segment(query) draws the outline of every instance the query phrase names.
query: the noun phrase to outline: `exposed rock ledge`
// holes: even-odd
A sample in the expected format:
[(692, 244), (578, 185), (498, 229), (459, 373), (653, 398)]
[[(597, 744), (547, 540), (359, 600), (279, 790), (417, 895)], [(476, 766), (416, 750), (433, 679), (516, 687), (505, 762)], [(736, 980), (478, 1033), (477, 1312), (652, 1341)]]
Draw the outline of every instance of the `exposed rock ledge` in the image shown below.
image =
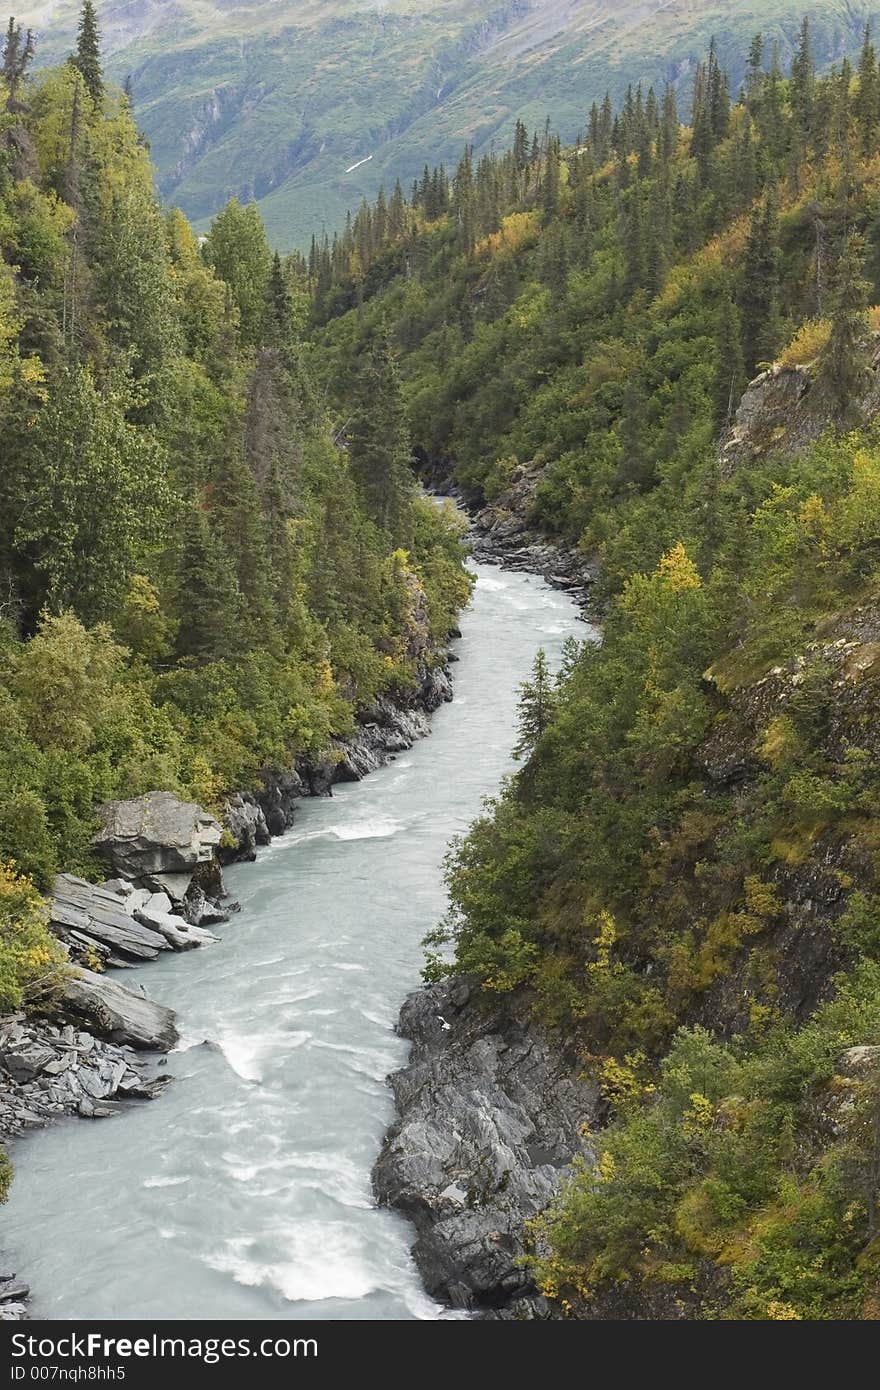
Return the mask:
[(595, 1086), (579, 1077), (574, 1058), (561, 1056), (534, 1026), (517, 1018), (502, 1004), (488, 1003), (462, 979), (425, 988), (407, 997), (397, 1030), (414, 1043), (408, 1066), (391, 1077), (398, 1117), (387, 1134), (373, 1174), (378, 1200), (400, 1210), (413, 1221), (418, 1237), (412, 1252), (429, 1293), (453, 1306), (505, 1318), (555, 1316), (521, 1263), (526, 1248), (526, 1223), (549, 1203), (575, 1157), (593, 1158), (581, 1128), (596, 1119), (601, 1103)]

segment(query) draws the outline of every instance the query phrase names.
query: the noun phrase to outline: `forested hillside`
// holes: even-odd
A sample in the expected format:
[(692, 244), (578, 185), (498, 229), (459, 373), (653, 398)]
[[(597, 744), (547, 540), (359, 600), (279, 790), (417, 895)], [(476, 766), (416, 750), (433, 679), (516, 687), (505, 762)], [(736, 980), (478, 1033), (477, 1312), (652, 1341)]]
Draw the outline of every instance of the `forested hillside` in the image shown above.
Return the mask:
[(90, 875), (95, 804), (161, 787), (216, 808), (223, 793), (256, 786), (261, 770), (320, 755), (378, 695), (407, 693), (432, 644), (442, 644), (467, 593), (457, 526), (416, 493), (396, 366), (381, 336), (346, 383), (348, 435), (344, 443), (315, 384), (304, 330), (309, 313), (307, 276), (300, 260), (272, 256), (256, 209), (229, 204), (201, 246), (180, 212), (164, 213), (154, 191), (151, 164), (122, 93), (104, 83), (93, 12), (85, 5), (74, 60), (34, 77), (32, 38), (10, 20), (3, 51), (0, 123), (0, 1010), (16, 1006), (43, 982), (51, 952), (35, 912), (39, 902), (23, 875), (43, 890), (59, 868)]
[(807, 24), (788, 72), (756, 37), (739, 92), (711, 50), (698, 74), (693, 112), (678, 112), (674, 91), (630, 90), (622, 107), (594, 106), (579, 149), (519, 128), (513, 149), (496, 158), (463, 156), (453, 177), (429, 170), (417, 189), (414, 232), (401, 233), (401, 206), (363, 208), (337, 245), (311, 251), (328, 382), (337, 379), (385, 322), (400, 353), (410, 421), (425, 464), (504, 516), (506, 510), (597, 561), (604, 641), (573, 653), (558, 684), (539, 666), (523, 697), (522, 769), (450, 860), (452, 966), (441, 949), (429, 970), (466, 972), (577, 1047), (585, 1071), (602, 1079), (609, 1126), (596, 1136), (597, 1168), (583, 1170), (535, 1231), (536, 1271), (544, 1290), (574, 1317), (876, 1318), (880, 975), (878, 667), (880, 632), (880, 450), (876, 436), (880, 162), (880, 83), (870, 34), (855, 71), (847, 63), (818, 76)]
[(6, 38), (0, 174), (0, 404), (3, 444), (0, 858), (1, 999), (15, 1006), (44, 976), (47, 948), (24, 871), (43, 887), (57, 864), (88, 870), (92, 806), (100, 798), (165, 786), (209, 802), (345, 732), (356, 707), (413, 679), (409, 635), (420, 584), (438, 642), (466, 593), (454, 530), (412, 491), (411, 444), (428, 475), (458, 484), (470, 501), (539, 530), (595, 563), (603, 642), (572, 651), (557, 682), (540, 662), (523, 693), (520, 771), (450, 858), (451, 919), (432, 947), (428, 973), (462, 972), (563, 1042), (605, 1096), (595, 1167), (584, 1166), (534, 1231), (534, 1273), (556, 1308), (574, 1317), (876, 1318), (879, 1306), (877, 1206), (880, 1165), (880, 743), (880, 444), (877, 439), (880, 272), (880, 71), (869, 33), (858, 61), (819, 74), (807, 23), (784, 70), (773, 45), (755, 38), (733, 81), (714, 46), (697, 71), (692, 111), (671, 88), (636, 87), (585, 112), (578, 146), (520, 124), (505, 154), (464, 152), (455, 169), (425, 168), (412, 197), (391, 188), (303, 257), (273, 258), (254, 207), (230, 203), (200, 247), (181, 215), (160, 210), (147, 157), (122, 93), (105, 86), (88, 6), (74, 62), (33, 78), (31, 45), (13, 22)]

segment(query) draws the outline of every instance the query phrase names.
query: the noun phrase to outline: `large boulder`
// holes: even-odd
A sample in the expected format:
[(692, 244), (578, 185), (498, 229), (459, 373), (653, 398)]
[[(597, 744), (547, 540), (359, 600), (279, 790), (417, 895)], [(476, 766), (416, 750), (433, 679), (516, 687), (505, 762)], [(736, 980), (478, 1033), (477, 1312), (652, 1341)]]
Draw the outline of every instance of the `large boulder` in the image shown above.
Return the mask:
[(81, 959), (83, 950), (93, 952), (106, 963), (112, 964), (153, 959), (169, 945), (164, 936), (157, 930), (134, 919), (132, 914), (141, 904), (139, 899), (150, 897), (128, 884), (128, 893), (115, 892), (102, 886), (95, 886), (71, 874), (60, 874), (55, 877), (52, 900), (49, 905), (49, 923), (51, 931), (66, 945), (73, 959)]
[(113, 1041), (138, 1048), (165, 1051), (174, 1047), (179, 1038), (174, 1011), (150, 999), (145, 995), (126, 988), (103, 976), (86, 969), (75, 969), (66, 979), (59, 1012), (80, 1026), (85, 1026), (92, 1032)]
[(135, 880), (151, 875), (190, 871), (198, 865), (213, 860), (223, 830), (218, 821), (195, 803), (184, 802), (167, 792), (151, 792), (131, 800), (106, 802), (99, 807), (100, 829), (94, 840), (95, 849), (116, 875)]
[(232, 846), (225, 844), (219, 855), (224, 863), (238, 860), (253, 861), (256, 857), (257, 847), (267, 845), (271, 838), (263, 809), (254, 796), (248, 793), (236, 793), (226, 799), (224, 807), (224, 819), (228, 838), (235, 842)]

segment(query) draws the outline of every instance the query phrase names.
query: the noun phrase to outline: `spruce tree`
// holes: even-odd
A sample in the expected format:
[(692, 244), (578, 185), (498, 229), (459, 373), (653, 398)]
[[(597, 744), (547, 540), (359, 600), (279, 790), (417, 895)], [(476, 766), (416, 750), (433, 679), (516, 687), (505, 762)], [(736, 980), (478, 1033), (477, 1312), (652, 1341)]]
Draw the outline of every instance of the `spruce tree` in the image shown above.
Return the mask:
[(759, 362), (772, 359), (779, 347), (780, 329), (779, 290), (779, 234), (776, 198), (769, 192), (753, 212), (746, 249), (744, 280), (740, 298), (743, 334), (743, 351), (748, 372), (752, 375)]
[(411, 445), (398, 372), (387, 330), (379, 333), (362, 371), (358, 385), (356, 406), (349, 424), (349, 455), (353, 474), (370, 513), (393, 549), (406, 542), (407, 503), (414, 486), (410, 465)]
[(274, 611), (271, 596), (272, 581), (259, 495), (253, 473), (244, 459), (235, 448), (231, 448), (217, 470), (212, 493), (212, 517), (226, 553), (232, 561), (239, 591), (245, 604), (244, 622), (242, 628), (245, 646), (265, 644), (270, 637), (274, 619)]
[(619, 431), (621, 450), (621, 455), (617, 478), (617, 484), (627, 489), (642, 490), (650, 478), (654, 466), (647, 439), (648, 425), (645, 384), (638, 372), (632, 372), (627, 381), (622, 400)]
[(680, 125), (678, 116), (676, 92), (671, 83), (666, 89), (664, 94), (662, 118), (660, 127), (659, 148), (660, 160), (667, 165), (673, 158), (677, 152), (680, 130)]
[(550, 222), (558, 210), (560, 193), (560, 148), (558, 138), (554, 137), (549, 141), (545, 161), (544, 174), (542, 183), (541, 200), (545, 221)]
[(629, 207), (624, 236), (624, 249), (626, 264), (625, 288), (628, 295), (634, 294), (637, 290), (646, 286), (648, 279), (648, 266), (646, 238), (644, 196), (641, 183), (637, 181), (631, 189)]
[(100, 37), (95, 9), (92, 0), (83, 0), (78, 27), (76, 52), (72, 60), (84, 79), (87, 88), (96, 106), (101, 104), (103, 96), (103, 75), (100, 52)]
[(23, 39), (20, 27), (11, 16), (7, 28), (2, 58), (2, 75), (7, 87), (7, 97), (6, 108), (10, 113), (20, 109), (19, 93), (35, 51), (34, 33), (29, 29)]
[(183, 512), (176, 598), (177, 620), (176, 652), (179, 657), (200, 663), (219, 659), (230, 654), (235, 642), (235, 634), (241, 622), (241, 599), (232, 565), (211, 530), (204, 509), (198, 501), (193, 501)]
[(719, 428), (724, 429), (731, 423), (741, 395), (746, 385), (746, 375), (742, 344), (742, 326), (739, 312), (733, 297), (727, 296), (722, 304), (718, 319), (716, 336), (717, 362), (715, 397), (716, 421)]
[(291, 298), (279, 253), (276, 251), (273, 256), (267, 293), (267, 325), (271, 337), (282, 345), (286, 344), (290, 335), (292, 308)]
[(753, 37), (748, 54), (744, 95), (748, 109), (753, 118), (759, 113), (765, 77), (763, 66), (764, 42), (762, 34), (758, 33)]
[(841, 425), (858, 422), (862, 412), (861, 403), (869, 378), (869, 338), (867, 312), (869, 302), (870, 286), (864, 275), (865, 257), (864, 237), (852, 233), (846, 239), (836, 267), (830, 308), (831, 330), (829, 341), (819, 360), (818, 384), (828, 399)]
[(880, 76), (875, 48), (871, 40), (871, 33), (869, 25), (865, 31), (858, 70), (858, 91), (855, 101), (855, 112), (858, 123), (861, 151), (866, 158), (876, 149), (878, 120), (880, 116)]
[(530, 679), (521, 684), (518, 714), (518, 738), (512, 754), (519, 760), (526, 760), (532, 756), (540, 739), (550, 724), (556, 708), (556, 691), (544, 650), (540, 649), (535, 658)]
[(790, 98), (793, 117), (804, 147), (812, 135), (813, 127), (815, 96), (815, 66), (812, 53), (809, 19), (805, 17), (802, 22), (798, 48), (792, 61), (790, 85)]

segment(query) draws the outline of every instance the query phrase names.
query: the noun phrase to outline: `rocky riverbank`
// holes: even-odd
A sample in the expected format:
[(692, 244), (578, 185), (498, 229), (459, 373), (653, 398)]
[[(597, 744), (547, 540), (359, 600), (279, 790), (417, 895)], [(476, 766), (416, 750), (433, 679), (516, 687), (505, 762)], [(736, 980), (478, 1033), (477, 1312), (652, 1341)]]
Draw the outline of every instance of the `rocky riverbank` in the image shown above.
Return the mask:
[(471, 506), (451, 481), (444, 482), (439, 476), (432, 479), (438, 495), (449, 495), (469, 514), (471, 554), (474, 560), (514, 571), (539, 575), (552, 587), (569, 592), (581, 607), (587, 607), (597, 571), (595, 562), (571, 546), (547, 538), (532, 523), (536, 488), (541, 472), (521, 464), (512, 473), (505, 491), (490, 503), (477, 507)]
[[(220, 863), (255, 858), (257, 847), (290, 827), (300, 797), (331, 795), (334, 784), (362, 779), (430, 732), (429, 715), (453, 695), (447, 654), (423, 654), (416, 686), (396, 701), (386, 696), (359, 714), (354, 733), (336, 741), (322, 760), (299, 763), (287, 772), (267, 771), (260, 790), (228, 797), (222, 823), (199, 807), (161, 791), (100, 807), (95, 850), (113, 876), (98, 886), (69, 874), (57, 875), (48, 908), (49, 926), (71, 962), (47, 1017), (11, 1015), (0, 1020), (0, 1145), (61, 1117), (103, 1118), (119, 1113), (124, 1101), (153, 1099), (170, 1080), (164, 1056), (178, 1041), (175, 1015), (133, 983), (121, 984), (106, 971), (127, 970), (166, 951), (188, 950), (212, 944), (220, 938), (207, 927), (228, 922), (238, 905), (227, 900)], [(13, 1275), (0, 1275), (0, 1321), (27, 1317), (28, 1287)]]
[(592, 1153), (584, 1135), (600, 1113), (601, 1103), (596, 1085), (580, 1076), (576, 1059), (558, 1050), (528, 1020), (517, 1016), (505, 1002), (490, 1002), (462, 979), (417, 990), (404, 1003), (397, 1030), (413, 1044), (408, 1066), (391, 1077), (398, 1116), (385, 1139), (373, 1173), (378, 1200), (405, 1213), (418, 1232), (413, 1254), (428, 1292), (453, 1306), (502, 1318), (544, 1318), (556, 1316), (523, 1267), (529, 1221), (549, 1203), (576, 1157), (591, 1162)]
[(326, 754), (318, 760), (300, 759), (288, 770), (268, 769), (263, 772), (261, 786), (253, 792), (241, 792), (226, 799), (223, 816), (226, 833), (217, 853), (221, 863), (255, 859), (258, 848), (293, 825), (296, 803), (303, 797), (332, 795), (333, 785), (358, 781), (384, 765), (430, 732), (430, 715), (454, 696), (449, 664), (452, 658), (448, 651), (430, 653), (421, 660), (414, 688), (397, 696), (383, 696), (357, 714), (355, 731), (343, 738), (334, 739)]

